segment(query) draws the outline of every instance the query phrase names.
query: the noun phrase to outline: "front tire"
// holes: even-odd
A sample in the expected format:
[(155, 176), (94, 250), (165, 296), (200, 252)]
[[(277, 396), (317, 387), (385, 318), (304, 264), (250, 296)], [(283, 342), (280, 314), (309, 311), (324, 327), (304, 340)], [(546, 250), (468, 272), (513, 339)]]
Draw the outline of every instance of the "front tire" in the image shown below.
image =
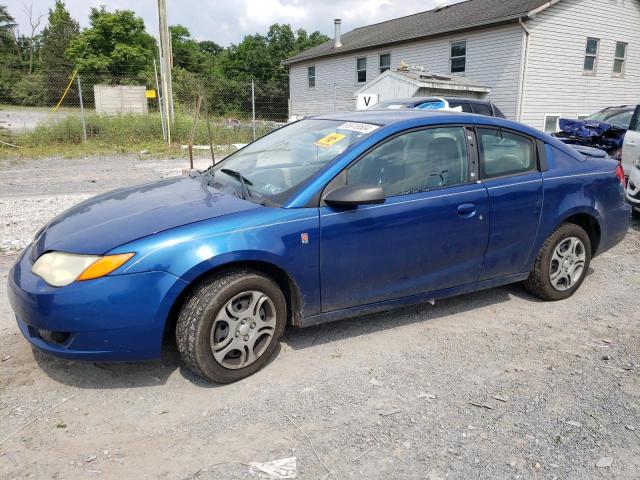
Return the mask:
[(556, 229), (544, 244), (539, 253), (533, 269), (524, 285), (531, 293), (545, 300), (554, 301), (566, 299), (573, 295), (581, 285), (588, 271), (592, 257), (591, 242), (587, 233), (580, 226), (569, 223), (565, 223)]
[(245, 269), (228, 271), (204, 281), (187, 296), (178, 318), (176, 328), (177, 346), (183, 360), (190, 369), (202, 376), (217, 383), (231, 383), (251, 375), (262, 368), (273, 355), (286, 325), (287, 309), (283, 293), (272, 279), (256, 271)]

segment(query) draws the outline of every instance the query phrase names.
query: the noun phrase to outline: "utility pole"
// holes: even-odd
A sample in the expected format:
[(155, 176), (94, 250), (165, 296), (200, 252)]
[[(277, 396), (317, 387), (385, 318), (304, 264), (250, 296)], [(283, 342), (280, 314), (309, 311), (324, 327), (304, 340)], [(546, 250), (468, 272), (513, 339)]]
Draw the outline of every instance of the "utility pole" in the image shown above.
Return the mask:
[[(172, 57), (171, 40), (167, 17), (166, 0), (158, 0), (159, 33), (160, 65), (161, 81), (163, 90), (165, 117), (167, 121), (167, 127), (173, 123), (174, 117), (173, 92), (172, 87)], [(170, 128), (167, 128), (168, 138), (168, 142), (171, 143), (170, 132)]]

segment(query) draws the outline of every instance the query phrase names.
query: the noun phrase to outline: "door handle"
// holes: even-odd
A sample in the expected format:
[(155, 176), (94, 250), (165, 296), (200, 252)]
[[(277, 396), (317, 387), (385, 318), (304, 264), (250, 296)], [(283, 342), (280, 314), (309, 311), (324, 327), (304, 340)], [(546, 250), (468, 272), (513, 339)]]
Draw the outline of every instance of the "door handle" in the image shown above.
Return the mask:
[(473, 203), (465, 203), (458, 206), (458, 215), (464, 218), (470, 218), (476, 215), (476, 205)]

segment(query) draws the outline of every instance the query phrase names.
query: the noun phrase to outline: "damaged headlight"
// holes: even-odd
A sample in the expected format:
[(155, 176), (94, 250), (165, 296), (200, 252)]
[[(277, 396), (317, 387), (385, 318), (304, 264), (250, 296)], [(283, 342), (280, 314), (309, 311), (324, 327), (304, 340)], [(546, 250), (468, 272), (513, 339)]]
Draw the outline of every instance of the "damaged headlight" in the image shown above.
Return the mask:
[(134, 256), (134, 253), (101, 256), (89, 255), (80, 255), (61, 252), (49, 252), (39, 257), (32, 267), (32, 272), (40, 277), (52, 286), (60, 287), (69, 285), (75, 281), (81, 281), (99, 278), (109, 274), (124, 264)]

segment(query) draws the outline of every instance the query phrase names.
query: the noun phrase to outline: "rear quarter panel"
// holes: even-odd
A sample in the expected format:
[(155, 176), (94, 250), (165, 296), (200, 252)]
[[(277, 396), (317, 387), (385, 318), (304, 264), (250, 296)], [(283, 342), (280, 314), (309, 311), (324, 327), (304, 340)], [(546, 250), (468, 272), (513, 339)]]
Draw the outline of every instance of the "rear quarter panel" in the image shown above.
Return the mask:
[(598, 223), (602, 236), (598, 253), (605, 247), (610, 236), (619, 234), (615, 230), (622, 230), (625, 225), (612, 225), (609, 217), (619, 216), (624, 204), (624, 194), (622, 186), (615, 174), (617, 162), (609, 159), (592, 159), (574, 156), (552, 145), (546, 146), (550, 170), (543, 172), (544, 192), (544, 201), (540, 227), (528, 266), (530, 270), (538, 253), (543, 244), (556, 228), (568, 218), (578, 214), (587, 214), (595, 218)]

